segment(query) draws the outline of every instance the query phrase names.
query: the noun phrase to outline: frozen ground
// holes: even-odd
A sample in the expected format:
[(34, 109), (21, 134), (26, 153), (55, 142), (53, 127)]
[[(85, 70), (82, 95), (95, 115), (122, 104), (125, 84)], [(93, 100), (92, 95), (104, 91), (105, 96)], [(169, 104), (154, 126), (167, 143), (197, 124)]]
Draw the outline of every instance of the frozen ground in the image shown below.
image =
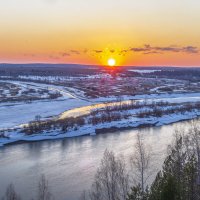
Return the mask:
[(5, 81), (0, 81), (0, 103), (9, 102), (31, 102), (37, 100), (52, 99), (56, 99), (61, 96), (62, 96), (58, 90), (52, 90), (46, 89), (49, 87), (42, 87), (35, 85), (28, 84), (24, 84), (19, 82)]
[(135, 69), (136, 70), (130, 69), (132, 70), (128, 70), (128, 71), (140, 73), (150, 73), (158, 71), (163, 71), (161, 70), (143, 70), (145, 69), (141, 70), (137, 70)]
[(1, 121), (0, 125), (0, 129), (11, 128), (21, 124), (27, 123), (32, 120), (34, 120), (36, 115), (40, 115), (43, 118), (45, 118), (57, 115), (63, 112), (63, 111), (79, 107), (85, 106), (91, 104), (87, 101), (79, 98), (74, 94), (69, 92), (62, 87), (50, 85), (33, 83), (20, 82), (16, 81), (8, 81), (14, 84), (20, 85), (21, 87), (25, 87), (27, 84), (35, 87), (42, 88), (48, 88), (48, 90), (58, 91), (64, 96), (54, 100), (44, 100), (34, 101), (30, 103), (18, 102), (20, 103), (9, 103), (11, 102), (4, 103), (0, 103), (0, 117)]
[(85, 135), (94, 135), (96, 134), (96, 130), (101, 130), (106, 133), (106, 129), (110, 129), (117, 128), (119, 129), (124, 128), (136, 128), (142, 126), (160, 126), (169, 124), (184, 120), (188, 120), (196, 118), (200, 116), (200, 111), (191, 111), (193, 112), (188, 112), (181, 114), (180, 113), (176, 114), (176, 113), (169, 115), (164, 115), (161, 117), (153, 117), (153, 116), (146, 118), (138, 118), (133, 116), (133, 117), (119, 121), (108, 122), (106, 123), (101, 123), (94, 126), (89, 124), (80, 127), (76, 130), (72, 130), (67, 132), (67, 133), (60, 132), (60, 130), (53, 130), (49, 132), (41, 134), (42, 135), (38, 134), (29, 136), (25, 136), (24, 134), (17, 131), (12, 131), (7, 133), (8, 138), (1, 138), (0, 141), (0, 146), (18, 141), (31, 141), (48, 140), (65, 138), (82, 136)]
[(40, 115), (43, 119), (48, 117), (57, 115), (61, 113), (66, 110), (72, 109), (77, 107), (84, 106), (88, 105), (88, 102), (82, 100), (76, 99), (71, 99), (73, 98), (69, 99), (64, 99), (48, 101), (39, 101), (28, 104), (22, 104), (8, 105), (0, 106), (0, 117), (1, 121), (0, 125), (0, 129), (9, 128), (11, 128), (21, 124), (27, 123), (30, 121), (34, 120), (36, 115)]
[[(89, 105), (107, 102), (112, 101), (116, 101), (116, 97), (111, 97), (91, 99), (89, 100), (84, 97), (84, 93), (81, 91), (73, 88), (69, 88), (65, 87), (46, 84), (42, 84), (29, 82), (13, 81), (9, 81), (9, 83), (15, 84), (23, 88), (27, 87), (27, 85), (36, 88), (36, 87), (42, 89), (47, 89), (51, 91), (56, 91), (60, 92), (63, 96), (55, 100), (46, 100), (34, 101), (30, 103), (18, 102), (20, 103), (0, 103), (0, 117), (1, 121), (0, 125), (0, 129), (15, 127), (15, 126), (26, 123), (32, 120), (34, 120), (36, 115), (40, 115), (42, 118), (46, 118), (54, 116), (59, 114), (65, 111), (72, 114), (76, 113), (80, 113), (84, 111), (89, 112), (91, 108)], [(133, 99), (143, 101), (167, 101), (172, 103), (196, 102), (200, 101), (200, 93), (178, 93), (176, 94), (159, 94), (145, 95), (125, 96), (121, 99), (126, 100)], [(101, 107), (105, 105), (99, 104), (98, 107)], [(79, 109), (73, 110), (71, 110), (77, 108)], [(88, 106), (90, 107), (83, 107)], [(73, 111), (68, 111), (69, 110)]]
[[(13, 84), (21, 88), (33, 88), (36, 90), (47, 90), (50, 92), (59, 92), (63, 96), (51, 101), (50, 99), (33, 101), (28, 103), (22, 102), (10, 102), (0, 103), (0, 130), (19, 127), (22, 124), (26, 124), (31, 121), (35, 120), (35, 116), (40, 115), (42, 119), (50, 119), (59, 116), (60, 119), (68, 117), (75, 117), (90, 113), (92, 109), (96, 108), (100, 109), (104, 107), (104, 103), (115, 102), (117, 101), (117, 97), (113, 96), (94, 98), (89, 99), (85, 96), (84, 92), (79, 89), (72, 87), (59, 86), (51, 84), (46, 84), (22, 81), (14, 81), (9, 80), (4, 81)], [(71, 137), (89, 134), (95, 134), (96, 129), (110, 128), (115, 127), (119, 128), (132, 127), (137, 127), (144, 124), (159, 125), (167, 124), (183, 120), (195, 118), (199, 116), (199, 113), (195, 112), (191, 112), (189, 113), (166, 116), (159, 118), (154, 118), (140, 119), (133, 117), (125, 120), (110, 123), (98, 124), (95, 128), (90, 125), (86, 125), (75, 131), (68, 132), (67, 134), (60, 134), (56, 131), (40, 136), (25, 136), (16, 132), (9, 133), (11, 137), (9, 140), (4, 138), (0, 139), (1, 144), (9, 143), (14, 141), (23, 140), (29, 140), (52, 139), (66, 137)], [(172, 103), (200, 102), (200, 93), (198, 92), (183, 93), (179, 92), (175, 93), (154, 93), (146, 95), (124, 95), (120, 97), (122, 101), (132, 100), (152, 102), (158, 102), (160, 101)], [(87, 79), (95, 79), (95, 76), (92, 76)], [(48, 79), (55, 81), (55, 79), (48, 77)], [(35, 79), (35, 76), (30, 78)], [(6, 94), (7, 90), (3, 92)]]

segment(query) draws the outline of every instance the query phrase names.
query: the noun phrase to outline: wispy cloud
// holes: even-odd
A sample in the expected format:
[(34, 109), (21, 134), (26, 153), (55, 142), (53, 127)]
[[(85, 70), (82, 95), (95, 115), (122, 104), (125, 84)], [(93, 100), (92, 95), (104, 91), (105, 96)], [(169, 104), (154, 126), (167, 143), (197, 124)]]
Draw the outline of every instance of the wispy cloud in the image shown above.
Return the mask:
[[(173, 45), (169, 46), (153, 46), (149, 44), (146, 44), (141, 47), (132, 47), (125, 49), (121, 50), (109, 49), (108, 50), (106, 53), (105, 50), (98, 49), (92, 50), (85, 49), (79, 50), (73, 49), (69, 49), (65, 51), (54, 53), (47, 55), (46, 56), (51, 59), (66, 59), (69, 57), (74, 56), (85, 55), (94, 56), (98, 56), (98, 58), (102, 58), (102, 55), (103, 57), (105, 53), (109, 54), (113, 54), (121, 56), (125, 56), (130, 53), (141, 53), (145, 55), (157, 54), (172, 53), (179, 53), (194, 54), (198, 54), (199, 52), (199, 48), (194, 46), (189, 45), (187, 46), (177, 46)], [(45, 55), (41, 55), (32, 53), (26, 53), (25, 52), (24, 57), (40, 57)]]
[(199, 53), (199, 49), (196, 47), (190, 46), (186, 46), (188, 47), (184, 47), (183, 49), (185, 52), (192, 53)]
[(115, 50), (113, 49), (110, 50), (111, 53), (115, 53)]
[(62, 57), (67, 57), (71, 56), (71, 54), (67, 52), (61, 52), (58, 54)]
[(140, 52), (145, 54), (149, 54), (166, 53), (166, 52), (181, 53), (179, 52), (194, 54), (199, 53), (199, 49), (197, 47), (193, 46), (186, 46), (182, 47), (174, 46), (152, 46), (148, 44), (147, 44), (142, 47), (133, 47), (129, 49), (129, 51), (134, 52)]
[[(112, 54), (116, 54), (115, 53), (119, 55), (124, 56), (127, 54), (132, 52), (137, 53), (141, 53), (146, 55), (149, 54), (155, 54), (172, 53), (180, 53), (195, 54), (199, 53), (199, 51), (198, 47), (192, 46), (179, 46), (175, 45), (163, 46), (155, 46), (148, 44), (146, 44), (140, 47), (132, 47), (125, 49), (124, 49), (120, 51), (116, 51), (115, 49), (111, 49), (108, 51)], [(99, 50), (94, 50), (88, 51), (97, 55), (101, 54), (100, 55), (105, 53), (104, 50), (98, 49)]]
[(83, 53), (87, 53), (87, 50), (86, 49), (82, 51), (76, 50), (69, 50), (62, 52), (59, 53), (59, 56), (64, 57), (69, 57), (75, 55), (79, 55)]
[(100, 54), (98, 53), (103, 53), (103, 51), (101, 50), (93, 50), (95, 53)]
[(82, 53), (81, 52), (77, 50), (70, 50), (71, 53), (74, 54), (78, 55)]

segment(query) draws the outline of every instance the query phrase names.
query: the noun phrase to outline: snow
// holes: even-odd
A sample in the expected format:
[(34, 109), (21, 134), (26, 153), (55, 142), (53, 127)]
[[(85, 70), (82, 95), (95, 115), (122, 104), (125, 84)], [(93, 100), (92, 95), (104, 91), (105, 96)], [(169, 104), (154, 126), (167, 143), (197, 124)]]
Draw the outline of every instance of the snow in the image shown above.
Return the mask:
[[(63, 119), (67, 113), (68, 117), (70, 112), (72, 116), (77, 116), (85, 110), (85, 113), (88, 114), (94, 107), (89, 105), (96, 104), (99, 102), (111, 102), (116, 101), (116, 97), (101, 98), (93, 99), (89, 101), (81, 96), (77, 96), (77, 91), (74, 89), (70, 89), (70, 92), (64, 88), (60, 86), (48, 85), (47, 84), (29, 83), (28, 85), (32, 85), (36, 87), (43, 88), (47, 88), (54, 91), (56, 90), (62, 93), (63, 97), (56, 100), (45, 100), (35, 101), (29, 104), (21, 103), (0, 103), (0, 118), (1, 120), (0, 129), (15, 127), (21, 124), (27, 123), (35, 118), (36, 115), (41, 115), (42, 118), (46, 118), (52, 116), (58, 115), (62, 112)], [(196, 102), (200, 101), (200, 93), (177, 93), (175, 94), (159, 94), (145, 95), (127, 96), (123, 96), (124, 100), (134, 99), (140, 101), (148, 100), (146, 101), (149, 102), (153, 101), (156, 102), (161, 101), (173, 103)], [(27, 86), (27, 83), (15, 81), (11, 81), (12, 83), (20, 85), (23, 87)], [(105, 104), (100, 104), (96, 107), (103, 107)], [(75, 108), (77, 110), (71, 110)], [(83, 107), (88, 106), (90, 107)]]
[[(85, 79), (98, 79), (107, 78), (111, 78), (111, 75), (107, 73), (101, 73), (99, 74), (92, 75), (78, 76), (34, 76), (30, 75), (24, 76), (19, 76), (17, 77), (23, 80), (21, 81), (26, 80), (43, 81), (47, 81), (52, 83), (57, 82), (63, 82), (76, 80)], [(11, 76), (0, 76), (0, 78), (14, 78)]]
[(9, 128), (11, 128), (21, 124), (27, 123), (30, 121), (34, 120), (36, 115), (40, 115), (42, 118), (46, 118), (50, 116), (54, 116), (59, 114), (63, 112), (64, 110), (68, 110), (81, 106), (85, 106), (89, 103), (88, 102), (76, 99), (69, 99), (65, 100), (61, 100), (43, 101), (39, 101), (28, 104), (24, 104), (24, 103), (16, 105), (4, 106), (0, 106), (0, 117), (1, 121), (0, 125), (0, 129)]
[[(63, 96), (55, 100), (38, 100), (27, 104), (23, 102), (13, 103), (5, 102), (7, 103), (0, 103), (0, 129), (18, 128), (22, 125), (34, 120), (36, 115), (40, 115), (43, 119), (55, 117), (61, 118), (71, 117), (75, 117), (90, 113), (94, 109), (100, 109), (105, 107), (105, 101), (108, 105), (112, 105), (116, 101), (116, 97), (112, 96), (108, 97), (92, 99), (86, 99), (83, 92), (74, 88), (70, 88), (46, 84), (18, 81), (4, 81), (15, 84), (22, 88), (31, 87), (35, 89), (47, 89), (51, 92), (59, 91)], [(193, 111), (182, 114), (177, 113), (170, 115), (166, 115), (159, 118), (154, 117), (144, 118), (137, 118), (133, 115), (144, 109), (142, 108), (128, 111), (133, 116), (128, 119), (124, 119), (120, 121), (115, 121), (108, 123), (98, 124), (94, 126), (87, 124), (77, 129), (79, 130), (72, 130), (66, 133), (60, 133), (60, 130), (51, 131), (47, 133), (39, 135), (25, 136), (17, 130), (13, 130), (8, 133), (6, 132), (10, 138), (0, 138), (0, 146), (5, 144), (23, 140), (24, 141), (30, 141), (62, 138), (69, 137), (75, 137), (85, 135), (95, 135), (96, 129), (113, 128), (111, 127), (121, 128), (125, 128), (129, 127), (136, 128), (142, 125), (148, 124), (151, 125), (159, 126), (176, 122), (195, 118), (200, 116), (200, 112)], [(175, 103), (198, 102), (200, 101), (200, 93), (174, 93), (170, 94), (167, 93), (163, 94), (140, 95), (130, 96), (123, 96), (124, 101), (126, 102), (131, 99), (141, 102), (147, 101), (147, 103), (164, 101), (163, 102)]]
[(64, 96), (55, 100), (44, 100), (34, 101), (28, 104), (23, 102), (21, 103), (10, 103), (8, 102), (4, 103), (0, 103), (0, 118), (1, 122), (0, 125), (0, 129), (10, 128), (18, 126), (18, 125), (27, 123), (30, 121), (34, 120), (34, 119), (36, 115), (40, 115), (42, 118), (46, 118), (52, 116), (58, 115), (64, 111), (83, 106), (85, 106), (89, 105), (89, 102), (88, 102), (83, 99), (79, 99), (76, 95), (72, 94), (63, 88), (64, 87), (42, 84), (21, 82), (15, 81), (8, 81), (10, 82), (21, 86), (22, 87), (26, 87), (27, 85), (31, 85), (35, 87), (42, 88), (47, 88), (48, 86), (48, 90), (53, 91), (58, 91)]
[[(173, 93), (171, 94), (167, 93), (163, 93), (165, 94), (150, 94), (144, 95), (126, 96), (127, 95), (122, 96), (123, 100), (142, 100), (140, 101), (148, 100), (149, 102), (153, 101), (158, 102), (160, 101), (172, 103), (181, 103), (192, 102), (196, 102), (200, 101), (200, 93)], [(102, 97), (94, 99), (91, 100), (94, 102), (103, 102), (116, 101), (117, 98), (113, 96), (109, 96), (111, 97)]]
[(159, 72), (163, 70), (161, 70), (128, 70), (128, 71), (140, 73), (146, 73)]
[(13, 130), (5, 133), (5, 135), (10, 138), (0, 138), (0, 146), (18, 141), (31, 141), (48, 140), (64, 138), (75, 137), (86, 135), (95, 135), (97, 130), (107, 129), (112, 128), (136, 128), (142, 125), (156, 126), (160, 126), (169, 124), (184, 120), (187, 120), (196, 118), (200, 116), (200, 111), (192, 110), (194, 111), (182, 113), (176, 113), (168, 115), (164, 115), (161, 117), (155, 117), (151, 116), (144, 118), (139, 118), (133, 115), (133, 116), (127, 119), (124, 119), (120, 121), (115, 121), (104, 123), (100, 123), (94, 126), (90, 124), (85, 124), (84, 126), (78, 127), (77, 126), (77, 130), (72, 129), (64, 133), (59, 130), (53, 130), (45, 133), (32, 135), (30, 136), (26, 136), (18, 131), (20, 131), (21, 130)]

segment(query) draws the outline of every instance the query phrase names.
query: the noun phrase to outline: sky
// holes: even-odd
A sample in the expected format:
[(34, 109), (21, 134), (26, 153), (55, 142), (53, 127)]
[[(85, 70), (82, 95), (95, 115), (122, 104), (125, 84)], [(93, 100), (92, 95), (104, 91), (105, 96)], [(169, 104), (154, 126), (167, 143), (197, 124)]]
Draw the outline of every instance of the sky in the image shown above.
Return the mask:
[(46, 63), (71, 63), (101, 65), (107, 65), (108, 60), (111, 58), (116, 60), (116, 65), (153, 66), (200, 66), (200, 11), (200, 0), (0, 0), (0, 63), (33, 63), (37, 62)]

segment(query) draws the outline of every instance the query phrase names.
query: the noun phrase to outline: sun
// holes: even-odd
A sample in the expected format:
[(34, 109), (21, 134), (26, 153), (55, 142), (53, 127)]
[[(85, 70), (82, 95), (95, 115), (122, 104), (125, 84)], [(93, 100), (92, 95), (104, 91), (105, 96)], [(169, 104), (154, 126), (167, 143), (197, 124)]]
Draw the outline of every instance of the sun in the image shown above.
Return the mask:
[(111, 66), (111, 67), (116, 65), (116, 60), (112, 58), (111, 58), (107, 61), (109, 66)]

